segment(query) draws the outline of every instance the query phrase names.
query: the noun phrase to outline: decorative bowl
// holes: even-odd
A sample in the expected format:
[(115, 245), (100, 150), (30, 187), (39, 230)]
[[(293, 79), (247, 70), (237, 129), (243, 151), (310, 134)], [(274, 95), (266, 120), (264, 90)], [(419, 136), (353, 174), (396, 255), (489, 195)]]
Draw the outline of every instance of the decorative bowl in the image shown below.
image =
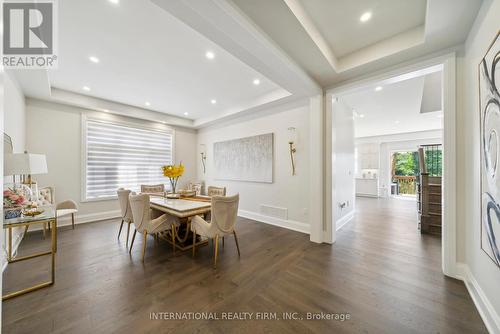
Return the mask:
[(34, 217), (43, 213), (45, 211), (42, 209), (30, 209), (22, 212), (23, 215), (26, 216), (30, 217)]

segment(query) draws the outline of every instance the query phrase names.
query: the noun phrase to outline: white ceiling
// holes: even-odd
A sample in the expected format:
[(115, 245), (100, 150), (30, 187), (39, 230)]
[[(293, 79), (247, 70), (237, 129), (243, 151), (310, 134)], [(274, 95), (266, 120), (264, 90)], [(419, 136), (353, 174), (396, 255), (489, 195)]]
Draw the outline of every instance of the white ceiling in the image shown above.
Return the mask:
[[(425, 24), (426, 0), (413, 0), (409, 1), (393, 0), (379, 0), (375, 1), (367, 0), (299, 0), (302, 5), (330, 46), (337, 57), (341, 57), (381, 41)], [(359, 17), (366, 12), (372, 12), (372, 18), (369, 24), (359, 24)]]
[[(342, 96), (340, 100), (354, 110), (355, 130), (355, 137), (365, 137), (441, 129), (442, 127), (442, 110), (437, 111), (421, 113), (421, 108), (424, 89), (424, 82), (427, 76), (418, 76), (418, 77), (382, 86), (383, 90), (375, 91), (376, 86)], [(426, 93), (434, 96), (428, 96), (423, 100), (430, 99), (435, 100), (442, 92), (438, 89)], [(437, 74), (428, 74), (427, 77), (435, 77)]]
[[(229, 53), (150, 1), (136, 0), (120, 1), (118, 5), (105, 0), (92, 0), (78, 1), (59, 1), (59, 68), (50, 71), (49, 76), (52, 87), (178, 116), (193, 119), (212, 117), (285, 97), (289, 93)], [(207, 51), (214, 52), (215, 58), (211, 60), (204, 57)], [(100, 61), (96, 64), (88, 60), (90, 56), (96, 56)], [(254, 79), (260, 79), (260, 85), (253, 85)], [(84, 91), (82, 86), (88, 86), (91, 91)], [(217, 104), (211, 104), (212, 99), (216, 100)]]
[[(59, 69), (50, 70), (49, 76), (32, 71), (20, 80), (26, 95), (92, 109), (130, 115), (170, 124), (198, 128), (243, 115), (251, 115), (290, 102), (321, 94), (323, 90), (346, 80), (352, 79), (432, 53), (441, 52), (452, 46), (459, 46), (465, 39), (476, 16), (482, 0), (208, 0), (120, 0), (115, 5), (109, 0), (59, 1)], [(372, 11), (372, 19), (365, 23), (358, 21), (364, 11)], [(207, 50), (216, 54), (212, 61), (205, 57)], [(51, 89), (38, 87), (39, 83), (50, 82)], [(98, 57), (100, 62), (96, 64), (89, 60), (90, 55)], [(260, 78), (260, 86), (253, 85), (252, 80)], [(424, 109), (433, 104), (434, 100), (428, 100)], [(91, 91), (83, 91), (83, 86), (89, 86)], [(213, 99), (217, 100), (216, 104), (209, 103)]]
[[(462, 44), (465, 40), (483, 0), (309, 0), (231, 0), (234, 4), (297, 63), (302, 68), (323, 87), (329, 87), (343, 81), (369, 73), (431, 53)], [(366, 22), (360, 22), (361, 15), (368, 11), (372, 13), (372, 19)]]

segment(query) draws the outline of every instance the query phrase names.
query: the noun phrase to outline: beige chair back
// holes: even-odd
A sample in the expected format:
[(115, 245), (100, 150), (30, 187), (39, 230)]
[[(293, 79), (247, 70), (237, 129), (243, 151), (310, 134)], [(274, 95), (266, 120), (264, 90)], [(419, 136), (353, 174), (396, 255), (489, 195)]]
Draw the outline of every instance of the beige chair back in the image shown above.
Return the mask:
[(129, 197), (129, 200), (132, 212), (133, 219), (136, 230), (141, 234), (146, 226), (147, 226), (151, 219), (150, 210), (150, 196), (147, 194), (140, 194), (136, 195), (132, 193)]
[(132, 221), (133, 217), (129, 199), (129, 196), (131, 192), (132, 191), (127, 189), (121, 188), (120, 187), (117, 191), (121, 214), (122, 219), (126, 221)]
[(188, 184), (188, 189), (195, 192), (197, 196), (201, 195), (203, 190), (204, 185), (203, 182), (192, 182)]
[(239, 198), (239, 194), (235, 194), (237, 195), (226, 197), (220, 196), (216, 196), (212, 197), (211, 202), (212, 206), (211, 210), (212, 220), (217, 225), (218, 229), (225, 233), (232, 233), (233, 230), (236, 223), (238, 210)]
[(165, 187), (164, 184), (158, 184), (156, 185), (141, 185), (141, 193), (152, 193), (150, 194), (158, 193), (162, 193), (162, 195), (165, 191)]
[(220, 187), (208, 186), (207, 195), (210, 196), (226, 196), (226, 187)]
[(38, 199), (37, 201), (38, 205), (43, 206), (51, 205), (55, 203), (55, 192), (54, 188), (50, 187), (45, 187), (40, 189), (39, 190)]

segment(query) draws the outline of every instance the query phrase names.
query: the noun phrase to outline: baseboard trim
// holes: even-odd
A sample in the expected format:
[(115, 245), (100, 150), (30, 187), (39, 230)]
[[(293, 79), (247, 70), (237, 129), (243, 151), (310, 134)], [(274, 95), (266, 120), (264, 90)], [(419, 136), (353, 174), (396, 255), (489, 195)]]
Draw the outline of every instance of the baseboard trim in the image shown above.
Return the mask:
[(467, 265), (463, 263), (459, 263), (456, 267), (457, 274), (456, 277), (464, 281), (467, 289), (486, 327), (490, 334), (500, 334), (500, 317), (492, 305), (487, 296), (482, 289)]
[(284, 228), (303, 233), (310, 234), (310, 228), (309, 224), (291, 220), (286, 220), (269, 216), (268, 216), (253, 212), (244, 210), (238, 210), (238, 216), (249, 219), (255, 220), (264, 223)]
[(350, 212), (346, 214), (336, 222), (335, 223), (336, 227), (336, 231), (338, 231), (344, 226), (348, 223), (354, 218), (355, 212), (356, 211), (352, 210)]

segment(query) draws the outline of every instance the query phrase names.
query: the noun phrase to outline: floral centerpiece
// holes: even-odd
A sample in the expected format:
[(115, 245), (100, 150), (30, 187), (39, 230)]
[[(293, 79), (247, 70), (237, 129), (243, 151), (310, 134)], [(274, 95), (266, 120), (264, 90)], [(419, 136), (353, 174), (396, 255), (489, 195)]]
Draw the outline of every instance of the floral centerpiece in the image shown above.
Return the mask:
[(26, 198), (23, 189), (14, 187), (12, 188), (8, 188), (4, 190), (3, 195), (3, 202), (5, 217), (5, 219), (16, 218), (21, 216), (22, 210), (22, 205), (26, 202)]
[(165, 177), (169, 178), (169, 179), (171, 186), (172, 194), (176, 195), (176, 189), (178, 181), (179, 178), (183, 175), (184, 171), (184, 167), (181, 162), (179, 165), (174, 165), (176, 164), (162, 166), (163, 174)]

